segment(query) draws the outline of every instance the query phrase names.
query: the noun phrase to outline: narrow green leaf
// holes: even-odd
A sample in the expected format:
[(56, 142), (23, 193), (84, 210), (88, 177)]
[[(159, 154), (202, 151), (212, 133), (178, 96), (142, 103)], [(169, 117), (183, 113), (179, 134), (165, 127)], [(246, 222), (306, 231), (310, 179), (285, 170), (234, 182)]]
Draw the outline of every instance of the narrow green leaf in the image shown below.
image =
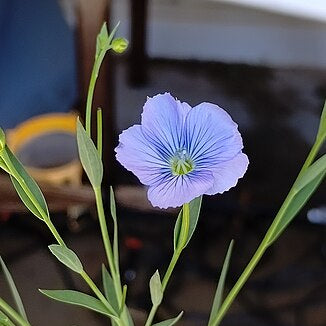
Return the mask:
[(54, 256), (62, 263), (69, 268), (79, 274), (83, 271), (83, 267), (81, 262), (76, 254), (70, 249), (64, 246), (55, 244), (49, 246), (49, 249)]
[(102, 280), (104, 289), (104, 293), (106, 297), (106, 298), (113, 308), (118, 314), (119, 311), (119, 305), (117, 297), (115, 290), (114, 284), (111, 276), (104, 265), (103, 263), (102, 265)]
[(299, 180), (295, 183), (294, 187), (297, 191), (302, 189), (304, 187), (314, 179), (315, 179), (320, 175), (326, 172), (326, 154), (325, 154), (317, 160), (311, 165), (308, 168)]
[(113, 250), (115, 265), (117, 270), (119, 270), (119, 259), (118, 232), (118, 225), (117, 221), (116, 208), (115, 197), (114, 192), (112, 186), (110, 186), (110, 208), (111, 214), (113, 221), (114, 230), (113, 239)]
[(91, 296), (84, 293), (72, 290), (40, 290), (39, 291), (50, 298), (61, 302), (79, 306), (89, 309), (110, 317), (116, 319), (116, 316), (111, 313), (105, 306), (101, 301)]
[(127, 285), (125, 285), (124, 284), (123, 289), (122, 297), (119, 310), (119, 316), (121, 315), (125, 307), (125, 303), (127, 294)]
[(115, 197), (114, 192), (112, 186), (110, 186), (110, 207), (111, 215), (113, 219), (114, 222), (117, 222), (116, 208)]
[(113, 29), (110, 34), (108, 39), (109, 43), (111, 43), (119, 26), (120, 24), (120, 20)]
[[(46, 216), (49, 217), (49, 213), (47, 205), (43, 195), (40, 189), (34, 180), (31, 178), (22, 165), (6, 145), (5, 150), (8, 158), (10, 162), (5, 162), (8, 168), (11, 170), (12, 174), (10, 177), (13, 184), (19, 196), (25, 205), (34, 215), (43, 220), (43, 217), (41, 213), (35, 206), (27, 193), (25, 192), (24, 187), (28, 188), (33, 195), (36, 201), (39, 205)], [(22, 186), (18, 180), (17, 173), (23, 181), (24, 185)]]
[(15, 326), (13, 322), (3, 313), (0, 310), (0, 326)]
[(234, 243), (234, 240), (232, 240), (228, 248), (227, 253), (225, 257), (221, 273), (219, 279), (213, 303), (210, 315), (208, 326), (211, 326), (214, 319), (217, 315), (221, 305), (222, 304), (224, 289), (226, 277), (228, 270), (233, 247)]
[(9, 287), (13, 298), (17, 309), (21, 316), (26, 320), (27, 320), (27, 317), (22, 301), (16, 286), (12, 277), (10, 273), (1, 256), (0, 257), (0, 264), (6, 279), (7, 283)]
[[(189, 242), (196, 228), (198, 222), (202, 201), (202, 196), (196, 198), (189, 203), (190, 217), (190, 223), (189, 228), (188, 239), (185, 245), (186, 246)], [(178, 238), (180, 234), (180, 230), (182, 218), (182, 208), (178, 216), (175, 226), (174, 231), (174, 249), (176, 249), (178, 241)]]
[(294, 197), (290, 203), (275, 230), (270, 241), (269, 241), (268, 245), (271, 245), (278, 238), (288, 225), (294, 218), (299, 212), (309, 199), (322, 181), (326, 173), (320, 174), (297, 193), (296, 193)]
[(176, 324), (181, 318), (183, 314), (183, 310), (177, 317), (167, 320), (151, 325), (154, 326), (172, 326)]
[(156, 271), (151, 278), (150, 281), (149, 286), (150, 284), (150, 293), (152, 302), (154, 306), (159, 306), (163, 298), (163, 293), (161, 281), (160, 276), (158, 270), (156, 270)]
[(15, 189), (20, 198), (24, 204), (29, 210), (30, 212), (40, 219), (43, 220), (43, 218), (39, 211), (35, 206), (26, 193), (15, 178), (11, 176), (10, 177), (10, 178)]
[(91, 138), (87, 134), (79, 119), (77, 119), (77, 140), (80, 160), (83, 167), (93, 187), (100, 187), (102, 181), (103, 175), (103, 166), (98, 152)]
[(320, 120), (319, 127), (317, 135), (317, 139), (321, 137), (325, 137), (326, 135), (326, 101), (325, 101), (321, 116)]
[(106, 49), (109, 45), (110, 44), (109, 39), (107, 27), (107, 23), (105, 22), (104, 22), (98, 35), (97, 34), (96, 45), (96, 51), (95, 58), (97, 58), (101, 51)]
[(11, 172), (7, 166), (6, 164), (1, 157), (0, 155), (0, 168), (2, 168), (6, 173), (11, 174)]
[(4, 131), (0, 126), (0, 154), (1, 156), (1, 152), (4, 148), (6, 144), (6, 136)]

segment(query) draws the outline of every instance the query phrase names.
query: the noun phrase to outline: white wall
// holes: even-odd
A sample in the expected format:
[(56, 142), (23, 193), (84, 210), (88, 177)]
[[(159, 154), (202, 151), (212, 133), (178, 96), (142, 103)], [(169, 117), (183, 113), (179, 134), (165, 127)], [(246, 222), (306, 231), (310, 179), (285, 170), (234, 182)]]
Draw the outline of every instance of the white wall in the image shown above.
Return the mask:
[[(235, 5), (218, 3), (212, 0), (149, 0), (148, 52), (151, 57), (176, 58), (249, 63), (276, 66), (303, 66), (321, 68), (326, 68), (326, 24), (321, 22), (292, 17), (276, 13)], [(121, 20), (119, 35), (129, 36), (130, 15), (129, 0), (112, 0), (113, 6), (113, 16), (114, 22)]]

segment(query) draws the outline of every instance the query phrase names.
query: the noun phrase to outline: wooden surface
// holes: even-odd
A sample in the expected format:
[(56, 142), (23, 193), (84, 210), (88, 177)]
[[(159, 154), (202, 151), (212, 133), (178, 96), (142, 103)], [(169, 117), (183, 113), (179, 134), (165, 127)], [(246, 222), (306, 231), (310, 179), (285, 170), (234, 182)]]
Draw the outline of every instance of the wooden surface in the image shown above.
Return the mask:
[[(93, 206), (95, 202), (94, 194), (90, 186), (86, 185), (75, 187), (77, 186), (53, 186), (45, 184), (41, 184), (40, 186), (45, 197), (51, 212), (58, 212), (67, 210), (69, 207), (77, 205), (89, 206)], [(27, 212), (27, 210), (21, 201), (11, 183), (10, 178), (6, 175), (0, 174), (0, 213), (22, 213)]]

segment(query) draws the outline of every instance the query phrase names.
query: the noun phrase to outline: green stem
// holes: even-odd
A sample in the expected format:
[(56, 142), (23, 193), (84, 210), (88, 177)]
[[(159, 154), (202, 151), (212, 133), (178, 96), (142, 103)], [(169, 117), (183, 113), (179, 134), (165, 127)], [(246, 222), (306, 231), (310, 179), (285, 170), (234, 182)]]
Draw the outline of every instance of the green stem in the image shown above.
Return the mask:
[(190, 224), (189, 217), (189, 204), (187, 203), (183, 205), (182, 214), (182, 224), (176, 250), (175, 250), (169, 265), (164, 277), (162, 281), (162, 288), (164, 292), (166, 288), (169, 280), (181, 254), (184, 248), (188, 238), (189, 228), (189, 222)]
[[(115, 261), (112, 250), (111, 242), (109, 236), (106, 220), (103, 204), (101, 189), (100, 187), (94, 187), (94, 190), (97, 208), (100, 225), (101, 232), (104, 246), (112, 277), (114, 286), (118, 301), (119, 302), (121, 301), (123, 296), (121, 283), (119, 269), (115, 267)], [(127, 325), (129, 324), (127, 314), (124, 308), (121, 316), (123, 320)]]
[(66, 247), (66, 245), (64, 241), (53, 224), (50, 218), (48, 218), (44, 220), (44, 221), (51, 232), (55, 238), (59, 245)]
[[(180, 235), (178, 241), (177, 247), (174, 252), (171, 260), (166, 272), (162, 281), (162, 292), (164, 293), (173, 271), (177, 263), (182, 252), (186, 245), (188, 239), (189, 229), (190, 218), (189, 203), (183, 204), (182, 213), (182, 222), (181, 226)], [(155, 316), (157, 310), (159, 306), (157, 305), (153, 305), (148, 316), (145, 326), (150, 326), (152, 323)]]
[(85, 271), (84, 271), (80, 274), (87, 283), (89, 286), (91, 288), (98, 298), (105, 306), (110, 312), (112, 314), (116, 316), (119, 320), (114, 320), (115, 324), (116, 323), (120, 326), (125, 326), (125, 324), (123, 320), (121, 319), (120, 318), (109, 303), (105, 297)]
[(104, 246), (107, 258), (112, 275), (113, 278), (116, 273), (116, 271), (114, 263), (114, 259), (112, 251), (112, 248), (110, 240), (106, 221), (103, 204), (101, 189), (100, 187), (94, 187), (94, 191), (95, 195), (96, 203), (98, 214), (100, 225), (101, 232)]
[(264, 238), (257, 249), (255, 253), (246, 267), (237, 281), (225, 299), (219, 310), (217, 315), (211, 324), (213, 326), (218, 326), (238, 294), (252, 273), (265, 252), (271, 244), (271, 240), (276, 229), (279, 223), (287, 209), (292, 200), (295, 195), (295, 190), (294, 188), (297, 181), (303, 174), (313, 162), (325, 138), (318, 138), (311, 149), (294, 183), (287, 196), (280, 209), (268, 230)]
[(0, 310), (2, 311), (10, 318), (21, 326), (31, 326), (30, 323), (23, 318), (11, 307), (1, 298), (0, 299)]
[(158, 306), (157, 305), (153, 305), (148, 316), (147, 320), (145, 324), (145, 326), (150, 326), (152, 323), (155, 316), (156, 312), (158, 308)]
[(91, 113), (94, 91), (96, 82), (98, 77), (99, 71), (101, 65), (107, 50), (112, 47), (108, 47), (107, 49), (101, 51), (95, 60), (93, 67), (89, 84), (87, 99), (86, 108), (86, 131), (89, 136), (91, 136)]
[(86, 282), (98, 298), (106, 307), (110, 312), (118, 317), (116, 313), (113, 309), (111, 305), (110, 305), (105, 297), (93, 281), (85, 271), (82, 271), (80, 274), (81, 276)]
[(98, 108), (97, 113), (97, 149), (99, 153), (100, 159), (102, 159), (102, 149), (103, 147), (102, 142), (103, 144), (102, 137), (102, 124), (103, 126), (102, 119), (102, 112), (101, 108)]

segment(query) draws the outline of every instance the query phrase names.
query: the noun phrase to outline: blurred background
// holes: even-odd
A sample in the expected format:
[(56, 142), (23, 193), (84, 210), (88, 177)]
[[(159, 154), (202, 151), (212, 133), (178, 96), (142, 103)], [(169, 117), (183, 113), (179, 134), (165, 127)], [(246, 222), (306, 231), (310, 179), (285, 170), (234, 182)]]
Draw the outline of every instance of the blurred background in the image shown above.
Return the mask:
[[(94, 107), (102, 106), (104, 116), (104, 162), (106, 170), (103, 193), (107, 205), (108, 185), (112, 184), (116, 191), (120, 230), (120, 243), (123, 280), (128, 286), (128, 303), (139, 320), (150, 306), (148, 280), (157, 267), (163, 275), (171, 256), (173, 247), (173, 229), (177, 212), (155, 210), (147, 201), (146, 192), (137, 179), (115, 161), (113, 152), (119, 132), (138, 122), (146, 97), (167, 91), (179, 99), (193, 105), (206, 101), (215, 103), (227, 110), (238, 124), (244, 140), (244, 150), (250, 160), (249, 170), (235, 188), (224, 194), (204, 198), (202, 213), (196, 233), (177, 267), (158, 315), (159, 320), (175, 316), (181, 309), (186, 312), (180, 326), (206, 325), (218, 277), (229, 241), (235, 238), (235, 246), (227, 282), (227, 290), (232, 286), (255, 250), (285, 197), (313, 143), (326, 93), (326, 3), (322, 0), (95, 0), (0, 0), (0, 126), (5, 129), (9, 145), (39, 183), (47, 199), (54, 222), (70, 246), (78, 253), (90, 275), (100, 284), (100, 267), (104, 257), (92, 191), (82, 173), (76, 149), (75, 130), (76, 114), (83, 117), (90, 74), (94, 60), (95, 38), (104, 20), (112, 27), (121, 21), (117, 35), (130, 39), (130, 47), (123, 56), (108, 55), (101, 70), (95, 94)], [(281, 238), (266, 254), (223, 322), (224, 326), (326, 326), (326, 207), (324, 183)], [(0, 252), (16, 280), (32, 325), (103, 325), (108, 322), (88, 311), (51, 301), (36, 290), (69, 288), (87, 291), (78, 278), (56, 262), (46, 248), (54, 241), (44, 225), (24, 209), (5, 174), (0, 174)], [(4, 279), (0, 274), (0, 295), (11, 301)]]

